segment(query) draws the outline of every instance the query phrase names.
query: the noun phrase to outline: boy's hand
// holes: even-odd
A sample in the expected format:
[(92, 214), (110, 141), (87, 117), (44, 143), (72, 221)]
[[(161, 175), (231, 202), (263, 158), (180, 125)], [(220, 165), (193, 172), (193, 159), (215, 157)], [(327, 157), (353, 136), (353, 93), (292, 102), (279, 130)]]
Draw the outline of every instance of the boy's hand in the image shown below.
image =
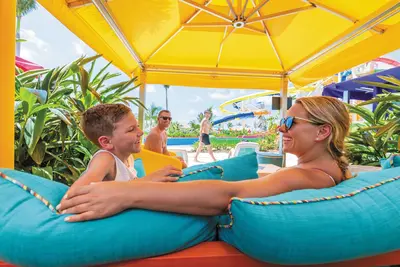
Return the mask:
[(176, 158), (180, 160), (182, 164), (182, 169), (188, 168), (187, 167), (187, 165), (183, 158), (179, 156), (176, 156)]
[(138, 181), (144, 181), (163, 182), (174, 182), (178, 180), (180, 178), (176, 176), (180, 176), (183, 174), (181, 170), (176, 168), (172, 166), (167, 166), (162, 169), (152, 173), (142, 178), (137, 180)]

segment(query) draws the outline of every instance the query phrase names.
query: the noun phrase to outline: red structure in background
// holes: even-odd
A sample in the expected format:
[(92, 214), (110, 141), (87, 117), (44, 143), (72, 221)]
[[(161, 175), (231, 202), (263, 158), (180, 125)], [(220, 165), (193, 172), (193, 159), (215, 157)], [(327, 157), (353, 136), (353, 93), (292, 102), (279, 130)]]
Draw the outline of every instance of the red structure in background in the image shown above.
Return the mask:
[(25, 72), (25, 71), (41, 69), (45, 69), (43, 67), (35, 63), (29, 61), (17, 56), (15, 56), (15, 65), (19, 68)]

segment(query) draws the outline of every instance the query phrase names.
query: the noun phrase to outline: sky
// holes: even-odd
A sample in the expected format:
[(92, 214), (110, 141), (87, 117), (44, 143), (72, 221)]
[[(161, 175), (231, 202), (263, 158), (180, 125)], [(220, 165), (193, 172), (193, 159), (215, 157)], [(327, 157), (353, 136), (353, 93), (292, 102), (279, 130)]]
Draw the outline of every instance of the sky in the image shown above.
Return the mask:
[[(46, 68), (52, 68), (69, 63), (83, 55), (91, 56), (96, 54), (92, 49), (71, 32), (49, 13), (40, 4), (38, 9), (23, 17), (21, 25), (21, 38), (28, 41), (21, 43), (21, 57), (28, 60), (36, 63)], [(181, 123), (185, 125), (191, 120), (195, 119), (197, 114), (212, 106), (214, 114), (218, 117), (226, 116), (220, 112), (218, 107), (224, 102), (240, 96), (261, 92), (260, 90), (220, 89), (201, 89), (193, 87), (187, 87), (171, 86), (168, 92), (168, 106), (172, 113), (173, 120)], [(149, 107), (152, 103), (165, 109), (165, 90), (163, 85), (147, 85), (146, 106)], [(110, 66), (109, 71), (113, 73), (118, 72), (122, 75), (114, 79), (115, 83), (129, 78), (114, 66)], [(387, 56), (393, 59), (400, 61), (400, 49), (391, 53)], [(98, 70), (107, 63), (104, 59), (99, 59), (97, 68)], [(138, 90), (131, 95), (138, 97)], [(249, 119), (248, 124), (252, 124)]]

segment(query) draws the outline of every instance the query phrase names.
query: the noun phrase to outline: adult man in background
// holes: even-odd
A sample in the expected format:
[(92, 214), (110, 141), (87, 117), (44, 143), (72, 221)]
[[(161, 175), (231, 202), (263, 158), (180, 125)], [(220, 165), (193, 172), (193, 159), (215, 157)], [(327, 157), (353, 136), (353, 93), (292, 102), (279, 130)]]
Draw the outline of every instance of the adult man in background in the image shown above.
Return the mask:
[[(170, 124), (172, 120), (171, 113), (169, 110), (161, 110), (158, 115), (157, 121), (157, 125), (150, 131), (145, 141), (144, 148), (151, 151), (169, 156), (171, 155), (167, 148), (167, 139), (168, 137), (166, 131)], [(188, 167), (181, 157), (176, 157), (181, 160), (183, 169), (184, 168)]]

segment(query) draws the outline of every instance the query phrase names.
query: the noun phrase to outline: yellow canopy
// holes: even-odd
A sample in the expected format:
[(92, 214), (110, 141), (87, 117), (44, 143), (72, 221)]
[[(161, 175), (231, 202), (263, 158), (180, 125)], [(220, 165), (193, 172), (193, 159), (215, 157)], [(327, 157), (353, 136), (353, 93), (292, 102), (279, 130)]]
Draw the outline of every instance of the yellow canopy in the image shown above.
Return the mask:
[(398, 0), (214, 0), (38, 0), (42, 5), (88, 45), (129, 75), (145, 70), (147, 83), (205, 87), (266, 89), (279, 90), (282, 84), (281, 79), (286, 77), (296, 85), (302, 86), (382, 55), (400, 47), (400, 4)]

